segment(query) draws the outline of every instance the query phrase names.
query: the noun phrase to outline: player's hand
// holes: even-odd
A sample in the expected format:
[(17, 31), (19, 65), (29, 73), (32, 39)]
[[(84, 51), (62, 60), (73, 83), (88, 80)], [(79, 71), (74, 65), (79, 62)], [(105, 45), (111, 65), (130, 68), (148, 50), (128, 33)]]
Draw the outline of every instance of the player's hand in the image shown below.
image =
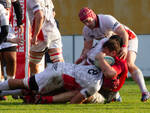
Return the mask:
[(76, 64), (80, 64), (84, 59), (82, 56), (76, 60), (75, 63)]
[(33, 45), (37, 45), (38, 44), (38, 40), (36, 36), (33, 36), (32, 40), (31, 38), (31, 44)]
[(104, 58), (106, 55), (104, 52), (99, 52), (99, 57)]
[(122, 47), (121, 50), (120, 55), (119, 53), (120, 58), (125, 60), (127, 56), (128, 51), (127, 47)]
[(23, 26), (24, 25), (20, 25), (17, 27), (19, 34), (22, 34), (24, 29)]

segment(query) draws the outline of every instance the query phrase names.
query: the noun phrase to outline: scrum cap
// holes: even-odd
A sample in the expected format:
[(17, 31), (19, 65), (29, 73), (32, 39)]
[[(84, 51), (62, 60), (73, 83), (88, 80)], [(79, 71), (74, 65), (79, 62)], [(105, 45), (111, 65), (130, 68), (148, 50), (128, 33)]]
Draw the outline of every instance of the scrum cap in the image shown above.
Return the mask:
[(79, 17), (81, 21), (83, 21), (89, 17), (93, 17), (91, 18), (96, 19), (96, 15), (93, 10), (88, 8), (89, 7), (85, 7), (81, 9), (79, 13)]

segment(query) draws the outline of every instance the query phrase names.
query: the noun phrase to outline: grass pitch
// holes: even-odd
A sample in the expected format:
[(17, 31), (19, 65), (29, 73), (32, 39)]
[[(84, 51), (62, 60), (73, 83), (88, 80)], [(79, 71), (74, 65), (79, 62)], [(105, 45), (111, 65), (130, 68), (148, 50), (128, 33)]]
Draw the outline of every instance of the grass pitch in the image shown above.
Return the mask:
[[(14, 100), (9, 95), (7, 101), (0, 101), (0, 113), (150, 113), (150, 99), (149, 101), (144, 103), (140, 101), (141, 95), (140, 91), (136, 83), (130, 79), (127, 79), (127, 80), (120, 92), (123, 102), (115, 102), (108, 104), (84, 104), (80, 105), (72, 104), (74, 105), (66, 104), (57, 104), (37, 105), (27, 104), (23, 104), (21, 99)], [(150, 79), (146, 79), (146, 83), (147, 87), (149, 90), (150, 92)]]

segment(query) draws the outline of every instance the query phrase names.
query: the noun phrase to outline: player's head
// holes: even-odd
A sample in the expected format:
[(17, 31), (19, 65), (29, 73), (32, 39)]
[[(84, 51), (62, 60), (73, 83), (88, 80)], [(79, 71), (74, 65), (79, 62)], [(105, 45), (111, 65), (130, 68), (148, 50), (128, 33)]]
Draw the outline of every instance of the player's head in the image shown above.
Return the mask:
[(110, 40), (115, 40), (119, 42), (120, 43), (120, 47), (122, 47), (123, 43), (123, 39), (117, 35), (114, 35), (110, 37)]
[(79, 17), (82, 22), (87, 26), (92, 29), (96, 26), (97, 15), (96, 15), (92, 9), (85, 7), (81, 9), (79, 13)]
[(109, 39), (109, 40), (105, 42), (102, 48), (102, 50), (106, 55), (114, 57), (118, 55), (120, 51), (120, 44), (117, 40), (113, 40)]

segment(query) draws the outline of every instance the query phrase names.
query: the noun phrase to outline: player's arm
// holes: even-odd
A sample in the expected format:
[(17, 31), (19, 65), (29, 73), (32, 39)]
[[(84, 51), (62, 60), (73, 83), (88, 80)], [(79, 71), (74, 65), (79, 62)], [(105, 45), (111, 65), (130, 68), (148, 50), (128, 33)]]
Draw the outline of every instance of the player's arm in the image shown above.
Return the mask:
[(85, 97), (83, 96), (84, 95), (79, 92), (71, 99), (70, 103), (73, 104), (81, 104), (85, 99)]
[(92, 48), (93, 42), (93, 40), (89, 40), (89, 41), (84, 40), (84, 47), (81, 54), (79, 59), (74, 63), (78, 64), (81, 63), (87, 56), (88, 51)]
[(128, 36), (127, 32), (126, 32), (124, 27), (122, 26), (124, 25), (121, 25), (117, 28), (116, 28), (114, 32), (117, 34), (122, 38), (123, 38), (123, 42), (126, 47), (128, 46)]
[(8, 25), (4, 25), (2, 26), (1, 26), (0, 39), (0, 45), (2, 42), (6, 42), (7, 41), (7, 37), (9, 30), (9, 26)]
[(112, 16), (109, 15), (105, 17), (105, 24), (107, 27), (106, 28), (110, 29), (115, 33), (120, 36), (123, 40), (123, 46), (120, 54), (120, 58), (121, 58), (125, 59), (127, 55), (128, 40), (128, 35), (124, 28), (124, 26)]
[(36, 44), (37, 42), (37, 37), (40, 32), (40, 30), (41, 30), (44, 18), (43, 11), (41, 10), (37, 10), (34, 14), (34, 21), (35, 19), (34, 23), (35, 22), (34, 26), (35, 30), (34, 29), (33, 37), (32, 44)]
[(108, 64), (106, 60), (104, 58), (105, 54), (102, 52), (101, 52), (97, 54), (95, 58), (99, 63), (99, 66), (105, 77), (110, 77), (110, 78), (115, 76), (117, 74), (116, 70), (113, 69), (110, 64)]
[(70, 103), (73, 104), (79, 104), (83, 103), (86, 99), (90, 97), (100, 89), (100, 85), (98, 81), (95, 85), (94, 83), (94, 82), (89, 85), (91, 86), (86, 86), (88, 87), (83, 89), (79, 92), (71, 99)]
[(127, 55), (128, 50), (127, 52), (128, 42), (128, 35), (123, 26), (124, 25), (121, 25), (117, 28), (116, 28), (114, 32), (122, 38), (123, 38), (123, 47), (121, 49), (120, 58), (121, 58), (125, 59)]
[(20, 25), (24, 24), (22, 22), (22, 11), (21, 6), (19, 0), (12, 0), (12, 4), (14, 8), (17, 20), (17, 26), (20, 27)]

